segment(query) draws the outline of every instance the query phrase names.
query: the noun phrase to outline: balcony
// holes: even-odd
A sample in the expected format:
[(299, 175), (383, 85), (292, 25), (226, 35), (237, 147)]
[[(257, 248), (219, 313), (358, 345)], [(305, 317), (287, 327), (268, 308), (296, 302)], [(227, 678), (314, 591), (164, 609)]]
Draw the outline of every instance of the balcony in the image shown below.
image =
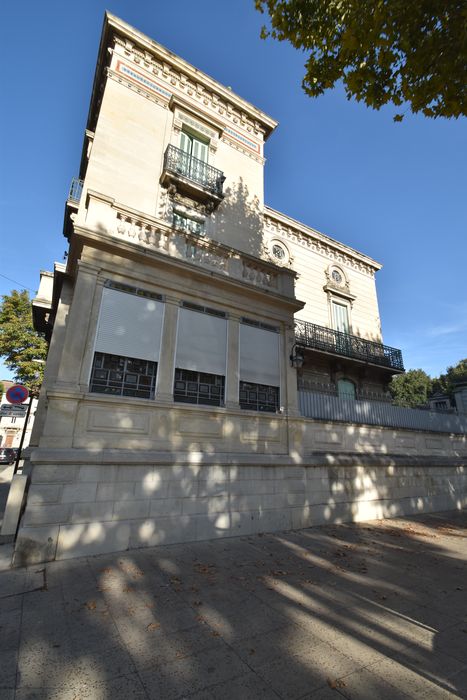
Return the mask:
[(81, 197), (83, 186), (83, 180), (75, 177), (72, 180), (68, 196), (67, 201), (79, 204)]
[(78, 211), (83, 189), (83, 180), (73, 176), (65, 204), (63, 231), (64, 236), (69, 240), (72, 233), (72, 228), (71, 215), (76, 213)]
[(194, 157), (173, 145), (169, 145), (165, 153), (161, 183), (165, 185), (173, 185), (181, 192), (205, 204), (212, 210), (218, 206), (224, 197), (223, 186), (225, 179), (224, 173), (205, 162)]
[(247, 285), (267, 293), (279, 295), (296, 310), (304, 305), (295, 299), (295, 283), (296, 273), (288, 267), (277, 266), (269, 261), (257, 258), (201, 235), (186, 228), (180, 228), (160, 219), (129, 208), (100, 193), (88, 189), (86, 194), (87, 206), (81, 215), (82, 219), (75, 219), (74, 226), (80, 232), (91, 231), (94, 236), (102, 236), (115, 242), (133, 246), (146, 254), (153, 254), (158, 257), (165, 256), (178, 264), (182, 262), (199, 271), (229, 279), (243, 288)]
[(390, 369), (394, 372), (404, 372), (402, 355), (400, 350), (372, 341), (300, 320), (295, 321), (295, 338), (297, 345), (324, 353), (353, 359), (360, 362)]

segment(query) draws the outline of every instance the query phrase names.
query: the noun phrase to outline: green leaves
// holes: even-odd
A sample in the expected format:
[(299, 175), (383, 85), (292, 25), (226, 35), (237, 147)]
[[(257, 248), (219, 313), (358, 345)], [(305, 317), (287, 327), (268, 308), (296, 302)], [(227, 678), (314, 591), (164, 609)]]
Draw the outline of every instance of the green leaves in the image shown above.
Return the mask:
[(420, 369), (408, 371), (404, 374), (393, 377), (389, 387), (391, 394), (396, 405), (415, 408), (416, 406), (426, 404), (432, 389), (432, 381), (428, 374)]
[(24, 291), (13, 290), (10, 295), (3, 295), (0, 310), (0, 356), (4, 356), (6, 366), (15, 373), (15, 379), (27, 385), (29, 389), (38, 389), (42, 381), (43, 365), (35, 360), (40, 359), (45, 360), (47, 353), (47, 345), (45, 340), (33, 329), (31, 305), (28, 292)]
[(429, 397), (433, 394), (439, 392), (447, 394), (452, 397), (456, 381), (467, 381), (467, 358), (458, 361), (457, 365), (446, 368), (446, 373), (432, 379), (422, 369), (410, 370), (404, 374), (393, 377), (389, 387), (394, 403), (401, 406), (412, 407), (426, 404)]
[[(348, 97), (363, 101), (367, 106), (377, 109), (390, 101), (398, 107), (405, 102), (413, 113), (420, 112), (429, 117), (456, 118), (467, 113), (467, 87), (466, 27), (467, 15), (463, 0), (419, 0), (415, 3), (396, 0), (265, 0), (255, 0), (255, 6), (260, 12), (269, 14), (270, 28), (263, 27), (261, 38), (272, 37), (280, 41), (287, 40), (296, 48), (308, 52), (302, 86), (308, 95), (316, 97), (342, 80)], [(402, 121), (403, 114), (394, 115), (394, 122)]]

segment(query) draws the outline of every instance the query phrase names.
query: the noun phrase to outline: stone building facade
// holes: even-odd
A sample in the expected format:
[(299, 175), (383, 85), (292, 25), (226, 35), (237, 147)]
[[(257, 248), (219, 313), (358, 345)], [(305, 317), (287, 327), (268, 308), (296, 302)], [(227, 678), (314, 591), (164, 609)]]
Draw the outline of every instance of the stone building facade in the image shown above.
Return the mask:
[[(434, 449), (424, 434), (408, 437), (400, 431), (310, 421), (301, 415), (299, 395), (303, 388), (353, 400), (370, 396), (383, 398), (390, 376), (403, 370), (401, 352), (383, 345), (375, 284), (378, 262), (264, 205), (264, 145), (277, 125), (272, 118), (118, 18), (106, 14), (98, 58), (79, 176), (73, 183), (65, 209), (64, 232), (69, 241), (68, 262), (41, 276), (41, 287), (33, 308), (36, 325), (51, 342), (30, 451), (31, 486), (17, 541), (16, 562), (35, 561), (163, 543), (302, 526), (335, 518), (375, 517), (389, 512), (380, 495), (395, 486), (393, 499), (400, 502), (404, 477), (417, 497), (425, 487), (415, 485), (414, 464), (406, 461), (397, 474), (386, 455), (431, 455)], [(465, 449), (465, 435), (433, 437), (453, 460)], [(355, 499), (371, 482), (369, 498), (360, 501), (372, 506), (355, 508)], [(381, 470), (368, 475), (368, 455)], [(461, 478), (452, 466), (457, 494)], [(432, 484), (440, 468), (433, 466)], [(364, 486), (355, 486), (358, 473)]]

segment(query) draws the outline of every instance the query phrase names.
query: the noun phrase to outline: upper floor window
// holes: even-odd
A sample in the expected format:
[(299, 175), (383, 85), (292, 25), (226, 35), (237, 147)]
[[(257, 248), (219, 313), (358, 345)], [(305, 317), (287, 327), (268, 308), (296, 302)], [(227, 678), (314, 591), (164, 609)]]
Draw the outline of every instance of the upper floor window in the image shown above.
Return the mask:
[(208, 142), (203, 140), (198, 137), (184, 131), (182, 131), (180, 135), (180, 149), (188, 155), (201, 161), (207, 164), (208, 160), (209, 146)]
[(203, 236), (205, 232), (205, 223), (203, 220), (195, 219), (184, 213), (174, 211), (173, 216), (173, 224), (175, 228), (180, 229), (187, 232), (198, 235)]
[(332, 320), (334, 329), (340, 332), (348, 334), (350, 331), (349, 313), (347, 305), (339, 303), (332, 301)]

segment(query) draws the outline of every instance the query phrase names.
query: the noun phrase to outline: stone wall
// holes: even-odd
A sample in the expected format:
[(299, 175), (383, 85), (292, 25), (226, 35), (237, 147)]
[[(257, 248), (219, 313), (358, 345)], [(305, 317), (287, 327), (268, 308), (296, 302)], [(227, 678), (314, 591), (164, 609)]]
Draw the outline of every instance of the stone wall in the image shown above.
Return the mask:
[[(467, 451), (465, 438), (444, 436), (448, 449), (453, 439), (450, 455), (407, 455), (402, 448), (399, 455), (375, 454), (374, 442), (361, 454), (335, 451), (310, 453), (301, 457), (291, 444), (290, 455), (207, 455), (201, 452), (183, 453), (128, 452), (113, 450), (43, 450), (32, 454), (33, 466), (27, 506), (16, 543), (15, 565), (157, 545), (302, 528), (324, 523), (355, 521), (465, 507), (467, 503)], [(347, 426), (348, 432), (353, 428), (361, 441), (362, 433), (354, 426)]]

